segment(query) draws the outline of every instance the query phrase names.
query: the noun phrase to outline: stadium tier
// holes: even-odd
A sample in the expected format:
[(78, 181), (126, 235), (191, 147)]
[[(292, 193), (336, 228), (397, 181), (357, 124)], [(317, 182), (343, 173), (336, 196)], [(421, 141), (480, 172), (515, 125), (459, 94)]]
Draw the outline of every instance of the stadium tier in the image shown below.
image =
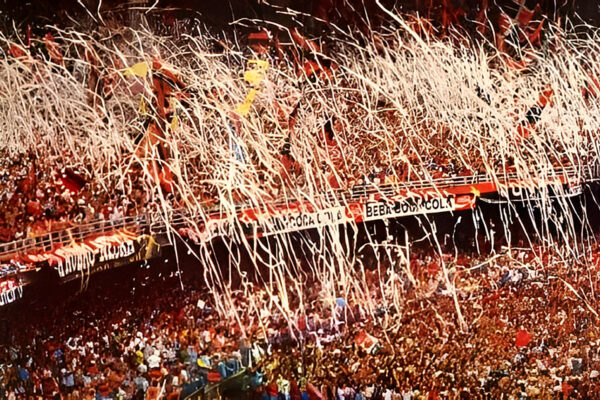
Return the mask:
[(169, 229), (176, 229), (178, 235), (197, 244), (220, 237), (232, 241), (240, 233), (251, 239), (297, 232), (308, 229), (332, 227), (343, 224), (371, 222), (381, 220), (440, 213), (451, 213), (474, 209), (477, 203), (493, 197), (509, 202), (528, 202), (538, 206), (547, 198), (564, 198), (581, 196), (584, 185), (598, 181), (597, 168), (590, 166), (585, 172), (572, 169), (545, 171), (535, 178), (521, 179), (514, 173), (506, 175), (503, 181), (494, 181), (483, 175), (381, 185), (365, 185), (348, 192), (339, 191), (301, 202), (279, 202), (258, 207), (240, 204), (235, 207), (235, 216), (208, 209), (202, 218), (184, 211), (175, 211), (168, 214), (170, 220), (166, 223), (163, 215), (144, 215), (88, 224), (23, 240), (0, 245), (0, 278), (2, 282), (2, 305), (7, 305), (22, 297), (28, 282), (36, 279), (31, 275), (45, 266), (54, 269), (64, 283), (87, 275), (160, 256), (160, 245), (170, 245)]

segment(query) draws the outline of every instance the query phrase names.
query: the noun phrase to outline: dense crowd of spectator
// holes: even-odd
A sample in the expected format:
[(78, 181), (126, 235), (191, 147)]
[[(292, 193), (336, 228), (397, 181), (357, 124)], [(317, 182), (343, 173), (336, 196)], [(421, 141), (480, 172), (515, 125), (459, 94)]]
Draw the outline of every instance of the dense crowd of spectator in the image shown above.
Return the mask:
[[(0, 351), (2, 397), (9, 399), (48, 398), (81, 399), (178, 399), (209, 383), (219, 382), (244, 368), (251, 381), (237, 395), (265, 399), (452, 399), (456, 398), (587, 399), (600, 396), (600, 355), (598, 349), (597, 301), (593, 294), (598, 288), (599, 259), (597, 250), (581, 259), (565, 263), (548, 249), (537, 247), (532, 250), (515, 250), (489, 257), (461, 256), (446, 265), (458, 297), (461, 317), (444, 281), (441, 262), (421, 254), (413, 256), (410, 265), (415, 282), (400, 279), (405, 301), (399, 306), (379, 307), (374, 315), (366, 315), (360, 304), (350, 304), (340, 297), (333, 311), (324, 306), (316, 283), (304, 312), (298, 313), (293, 321), (276, 314), (252, 317), (247, 298), (234, 290), (232, 295), (242, 317), (237, 320), (218, 317), (212, 295), (193, 289), (180, 290), (177, 274), (157, 275), (141, 267), (131, 283), (103, 283), (60, 305), (37, 306), (24, 314), (11, 314)], [(367, 271), (368, 289), (384, 305), (378, 272)], [(260, 298), (265, 290), (257, 285), (254, 294)]]
[(108, 189), (94, 182), (92, 178), (65, 166), (64, 159), (41, 155), (22, 155), (16, 158), (8, 156), (0, 158), (0, 203), (0, 242), (4, 242), (38, 236), (46, 232), (64, 229), (76, 225), (99, 220), (116, 220), (124, 216), (134, 215), (144, 212), (148, 200), (139, 180), (129, 180), (128, 184)]
[[(445, 265), (433, 257), (414, 253), (406, 274), (388, 266), (389, 281), (367, 266), (365, 289), (379, 306), (374, 314), (367, 313), (362, 304), (353, 304), (339, 296), (333, 309), (325, 304), (319, 282), (307, 282), (309, 295), (302, 306), (291, 304), (293, 316), (252, 310), (249, 295), (255, 305), (277, 298), (262, 286), (227, 291), (238, 314), (228, 319), (218, 312), (217, 296), (198, 289), (199, 285), (189, 283), (183, 290), (176, 273), (166, 277), (139, 267), (131, 282), (105, 283), (63, 302), (33, 306), (25, 313), (5, 312), (6, 332), (0, 346), (0, 397), (10, 399), (65, 399), (72, 400), (179, 399), (211, 383), (218, 383), (244, 370), (251, 380), (247, 387), (240, 387), (239, 395), (264, 400), (351, 400), (511, 398), (528, 399), (544, 398), (583, 399), (600, 397), (600, 333), (597, 322), (598, 250), (566, 260), (539, 246), (526, 250), (511, 251), (488, 258), (472, 256), (448, 257)], [(107, 188), (95, 183), (95, 179), (67, 166), (68, 152), (60, 160), (39, 150), (36, 156), (4, 157), (0, 158), (0, 242), (23, 238), (81, 223), (141, 213), (151, 207), (155, 188), (144, 187), (136, 173)], [(407, 151), (405, 164), (390, 166), (376, 150), (345, 140), (344, 125), (333, 117), (315, 132), (322, 160), (311, 167), (324, 169), (313, 176), (329, 182), (315, 187), (350, 188), (356, 183), (435, 178), (480, 173), (489, 168), (477, 157), (467, 162), (449, 156), (442, 133), (428, 142), (427, 152)], [(189, 97), (179, 76), (155, 58), (152, 66), (157, 72), (149, 86), (156, 122), (150, 122), (140, 143), (162, 155), (143, 166), (155, 172), (156, 190), (172, 194), (175, 183), (168, 166), (169, 150), (165, 138), (166, 132), (177, 127), (175, 100), (185, 103)], [(306, 178), (289, 149), (296, 117), (291, 109), (281, 120), (290, 127), (288, 141), (279, 151), (279, 185)], [(330, 79), (335, 66), (313, 55), (295, 62), (306, 74), (307, 82)], [(237, 142), (235, 120), (229, 142), (231, 153), (240, 163), (250, 157)], [(55, 65), (63, 65), (63, 56), (56, 42), (45, 37), (48, 55)], [(549, 100), (544, 98), (544, 105), (535, 104), (522, 125), (530, 129)], [(382, 287), (391, 282), (393, 291), (402, 293), (402, 302), (391, 306)], [(315, 44), (294, 31), (296, 46), (309, 55)], [(361, 160), (371, 172), (367, 177), (345, 158), (348, 154)], [(215, 186), (194, 195), (202, 201), (216, 202)], [(88, 81), (101, 79), (97, 69), (90, 68)], [(14, 46), (10, 54), (18, 59), (28, 56)], [(96, 102), (103, 93), (92, 93), (90, 103)], [(532, 36), (529, 21), (521, 27)], [(215, 110), (226, 103), (217, 98)]]
[[(8, 341), (1, 346), (3, 390), (2, 398), (27, 398), (31, 396), (49, 398), (84, 399), (178, 398), (182, 387), (188, 386), (189, 393), (196, 387), (189, 383), (204, 384), (212, 376), (208, 373), (213, 365), (215, 370), (226, 368), (217, 363), (235, 347), (235, 342), (229, 334), (226, 342), (216, 314), (199, 304), (200, 293), (194, 290), (181, 291), (178, 287), (177, 275), (171, 272), (169, 276), (148, 272), (146, 268), (140, 268), (132, 278), (132, 282), (124, 285), (113, 281), (92, 288), (75, 299), (66, 299), (62, 305), (43, 306), (35, 313), (9, 315)], [(159, 293), (171, 293), (160, 297)], [(67, 306), (68, 312), (60, 311)]]
[[(80, 43), (66, 35), (60, 40), (49, 31), (38, 37), (28, 29), (22, 42), (8, 42), (5, 55), (10, 65), (30, 79), (37, 67), (47, 76), (68, 77), (76, 83), (94, 114), (90, 118), (99, 118), (102, 135), (114, 116), (109, 113), (109, 100), (127, 106), (128, 132), (118, 132), (127, 140), (134, 138), (132, 146), (123, 154), (110, 155), (132, 165), (123, 181), (109, 183), (75, 170), (68, 150), (56, 157), (56, 149), (37, 149), (34, 155), (3, 155), (0, 165), (0, 201), (3, 205), (0, 215), (0, 241), (19, 239), (98, 218), (111, 218), (143, 212), (159, 187), (166, 192), (178, 192), (171, 161), (180, 158), (189, 170), (184, 173), (197, 178), (172, 198), (182, 203), (204, 202), (213, 206), (229, 190), (234, 201), (246, 200), (257, 193), (266, 200), (279, 199), (284, 191), (296, 189), (306, 192), (322, 192), (325, 188), (348, 189), (358, 183), (400, 181), (449, 177), (495, 171), (508, 171), (515, 168), (515, 159), (487, 160), (475, 149), (458, 149), (447, 143), (451, 128), (447, 124), (426, 118), (418, 112), (406, 119), (390, 99), (379, 97), (373, 110), (361, 111), (366, 99), (362, 88), (352, 87), (328, 50), (336, 49), (333, 43), (308, 39), (297, 29), (281, 32), (260, 31), (249, 34), (240, 49), (248, 60), (261, 61), (282, 73), (296, 77), (290, 81), (279, 81), (277, 77), (266, 78), (266, 70), (249, 69), (243, 73), (245, 83), (253, 88), (248, 105), (265, 114), (264, 135), (276, 137), (267, 147), (275, 153), (263, 160), (256, 157), (262, 150), (253, 148), (241, 126), (244, 113), (218, 81), (200, 88), (190, 85), (191, 77), (184, 76), (184, 65), (174, 66), (155, 54), (129, 68), (115, 55), (101, 53), (90, 41)], [(438, 38), (452, 37), (449, 25), (462, 25), (473, 34), (481, 29), (506, 57), (510, 58), (507, 43), (514, 39), (526, 48), (542, 46), (539, 29), (547, 24), (539, 7), (530, 10), (523, 6), (509, 15), (484, 1), (474, 3), (459, 13), (466, 4), (448, 1), (428, 14), (428, 20), (405, 16), (417, 34)], [(199, 113), (196, 103), (225, 114), (229, 131), (223, 133), (230, 151), (237, 162), (253, 164), (253, 178), (239, 187), (227, 188), (215, 170), (206, 170), (212, 161), (206, 151), (192, 151), (188, 159), (177, 146), (196, 139), (172, 140), (173, 131), (197, 129), (203, 122), (184, 116), (197, 114), (204, 118), (213, 117)], [(531, 135), (547, 104), (551, 104), (553, 91), (545, 89), (528, 107), (514, 115), (518, 142)], [(336, 114), (328, 111), (314, 121), (311, 132), (298, 132), (303, 118), (312, 119), (315, 115), (303, 115), (318, 102), (330, 100), (336, 104)], [(372, 129), (388, 132), (400, 129), (398, 138), (390, 137), (383, 142), (365, 127), (365, 132), (349, 132), (374, 113), (379, 117)], [(417, 146), (409, 145), (411, 132), (401, 130), (407, 124), (417, 131), (427, 132), (427, 139)], [(313, 87), (326, 88), (333, 83), (341, 86), (332, 91), (334, 98), (309, 97)], [(548, 158), (557, 166), (573, 163), (558, 147), (558, 151), (548, 151)], [(402, 47), (401, 43), (372, 32), (370, 38), (379, 46)], [(478, 101), (491, 105), (490, 94), (481, 88), (471, 88)], [(586, 101), (595, 99), (596, 91), (586, 82), (582, 88)], [(80, 126), (67, 126), (72, 120), (65, 120), (65, 136)], [(494, 9), (493, 19), (485, 21), (487, 8)], [(241, 187), (256, 184), (256, 189), (242, 193)], [(148, 155), (155, 152), (160, 155), (147, 163)], [(314, 147), (303, 149), (306, 140)], [(133, 153), (140, 158), (130, 162)], [(94, 171), (94, 166), (87, 166), (86, 171)], [(140, 102), (139, 110), (131, 107)], [(290, 41), (284, 45), (280, 37)], [(312, 155), (300, 159), (308, 151)]]
[[(117, 147), (111, 156), (128, 165), (126, 175), (109, 181), (89, 175), (95, 165), (77, 169), (69, 150), (37, 148), (28, 155), (0, 154), (0, 242), (30, 237), (75, 224), (141, 213), (162, 197), (155, 194), (162, 189), (171, 206), (197, 204), (215, 205), (225, 197), (238, 201), (272, 201), (302, 193), (320, 193), (332, 189), (350, 189), (357, 184), (400, 182), (516, 170), (515, 157), (483, 158), (479, 148), (459, 148), (464, 142), (450, 143), (452, 126), (420, 114), (423, 98), (407, 118), (393, 100), (371, 93), (351, 80), (334, 60), (335, 39), (311, 40), (297, 29), (269, 32), (262, 30), (248, 34), (239, 48), (243, 61), (264, 62), (265, 68), (228, 64), (248, 91), (248, 111), (252, 105), (257, 114), (264, 114), (259, 128), (269, 144), (262, 150), (243, 129), (245, 112), (225, 82), (212, 81), (186, 64), (173, 65), (158, 54), (129, 57), (137, 63), (127, 68), (120, 54), (103, 53), (111, 46), (97, 46), (92, 39), (80, 42), (75, 32), (33, 34), (28, 27), (22, 39), (6, 42), (5, 63), (36, 84), (36, 71), (46, 79), (68, 78), (80, 95), (91, 120), (97, 121), (103, 138), (122, 136), (131, 146)], [(449, 1), (430, 9), (426, 20), (410, 14), (404, 18), (420, 37), (459, 39), (452, 34), (453, 29), (464, 30), (478, 38), (481, 33), (507, 58), (519, 57), (507, 43), (514, 41), (518, 49), (528, 51), (546, 46), (540, 38), (547, 23), (540, 7), (502, 10), (486, 1), (466, 3)], [(541, 91), (538, 101), (527, 99), (524, 109), (513, 113), (517, 143), (531, 135), (546, 106), (554, 101), (552, 88)], [(217, 121), (227, 120), (219, 133), (193, 151), (182, 149), (185, 142), (201, 142), (205, 138), (185, 135), (207, 123), (216, 115)], [(382, 54), (385, 47), (395, 51), (404, 46), (399, 38), (370, 31), (368, 37)], [(559, 144), (555, 151), (546, 152), (550, 163), (558, 167), (577, 164)], [(489, 100), (495, 88), (470, 87), (477, 104), (498, 107)], [(228, 179), (220, 175), (223, 160), (210, 157), (227, 153), (237, 163)], [(591, 81), (581, 83), (585, 103), (596, 99), (597, 83), (590, 75)], [(57, 115), (65, 137), (82, 128), (67, 116)], [(224, 43), (217, 41), (206, 48), (229, 62)], [(335, 104), (335, 112), (307, 113), (320, 102)], [(414, 145), (414, 132), (426, 133), (424, 142)], [(331, 86), (332, 98), (313, 95)], [(44, 91), (48, 84), (26, 92), (55, 95)], [(235, 179), (239, 164), (252, 165)], [(300, 131), (303, 120), (310, 120), (310, 131)], [(117, 125), (122, 110), (127, 114), (125, 125)], [(114, 126), (128, 131), (107, 135)], [(178, 42), (184, 55), (189, 44)], [(268, 68), (278, 71), (271, 77), (266, 73)], [(213, 152), (206, 150), (215, 145), (223, 147)], [(121, 112), (111, 115), (111, 104)], [(525, 158), (517, 161), (524, 165), (531, 161)], [(174, 158), (185, 167), (172, 165)], [(487, 19), (486, 9), (495, 10)], [(194, 78), (203, 80), (200, 88)], [(364, 131), (354, 132), (355, 127), (362, 127)], [(228, 182), (239, 178), (241, 184)], [(519, 158), (528, 152), (518, 151)], [(178, 178), (172, 170), (179, 169)]]

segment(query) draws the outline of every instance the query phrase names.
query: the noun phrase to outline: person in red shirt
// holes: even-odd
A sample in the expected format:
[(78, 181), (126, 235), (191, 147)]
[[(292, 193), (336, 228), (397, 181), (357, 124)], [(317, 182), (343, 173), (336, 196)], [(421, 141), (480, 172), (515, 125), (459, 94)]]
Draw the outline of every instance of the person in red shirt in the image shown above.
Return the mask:
[(99, 371), (94, 360), (92, 360), (91, 359), (90, 364), (87, 369), (87, 371), (88, 375), (93, 376), (97, 375), (99, 372)]
[(158, 400), (160, 396), (161, 392), (161, 389), (158, 382), (159, 381), (153, 380), (151, 386), (147, 389), (145, 400)]
[(565, 379), (562, 383), (561, 388), (562, 398), (563, 400), (567, 400), (571, 395), (574, 391), (574, 387), (568, 383), (569, 382)]
[(110, 387), (107, 381), (105, 380), (104, 380), (98, 385), (97, 390), (97, 391), (101, 396), (106, 398), (107, 397), (110, 395)]
[(48, 370), (44, 372), (44, 376), (41, 383), (42, 385), (43, 399), (60, 399), (61, 396), (58, 384), (55, 378), (53, 378), (51, 374)]
[(432, 387), (429, 392), (427, 398), (427, 400), (441, 400), (441, 397), (439, 396), (436, 382), (434, 382)]

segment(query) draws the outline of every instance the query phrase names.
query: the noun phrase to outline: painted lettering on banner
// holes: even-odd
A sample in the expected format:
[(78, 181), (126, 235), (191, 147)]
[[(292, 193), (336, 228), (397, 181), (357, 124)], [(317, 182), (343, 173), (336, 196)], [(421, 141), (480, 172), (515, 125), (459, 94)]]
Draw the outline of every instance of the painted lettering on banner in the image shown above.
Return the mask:
[(449, 212), (455, 210), (455, 199), (452, 197), (437, 197), (431, 198), (412, 197), (390, 203), (386, 202), (370, 202), (365, 204), (364, 221), (372, 221), (381, 219), (394, 218), (413, 215), (417, 215), (433, 213)]
[(55, 251), (55, 255), (59, 257), (59, 260), (56, 266), (60, 277), (62, 278), (72, 273), (88, 270), (95, 264), (95, 254), (94, 250), (91, 246), (83, 244), (84, 245), (78, 244), (67, 247), (60, 248)]
[(105, 246), (100, 249), (100, 254), (98, 262), (102, 263), (103, 262), (111, 261), (131, 256), (135, 253), (135, 248), (133, 239), (128, 241), (124, 242), (117, 246)]
[(23, 286), (19, 279), (7, 279), (0, 282), (0, 307), (7, 305), (16, 301), (23, 297)]
[(47, 262), (51, 266), (55, 267), (60, 277), (64, 278), (72, 274), (84, 271), (90, 271), (95, 265), (110, 262), (121, 259), (125, 259), (135, 255), (136, 251), (137, 235), (124, 230), (100, 236), (82, 243), (73, 243), (50, 252), (24, 256), (23, 259), (28, 262), (37, 263)]
[(548, 199), (566, 197), (573, 197), (581, 195), (583, 191), (581, 185), (563, 185), (559, 183), (551, 183), (543, 186), (519, 186), (515, 185), (510, 187), (508, 191), (499, 192), (500, 196), (506, 199), (510, 199), (516, 201), (541, 201)]
[(279, 214), (271, 215), (264, 219), (259, 217), (258, 222), (258, 230), (264, 236), (291, 232), (341, 224), (351, 221), (346, 214), (344, 206), (337, 206), (320, 210), (312, 211), (298, 211), (294, 212), (288, 211), (283, 211)]

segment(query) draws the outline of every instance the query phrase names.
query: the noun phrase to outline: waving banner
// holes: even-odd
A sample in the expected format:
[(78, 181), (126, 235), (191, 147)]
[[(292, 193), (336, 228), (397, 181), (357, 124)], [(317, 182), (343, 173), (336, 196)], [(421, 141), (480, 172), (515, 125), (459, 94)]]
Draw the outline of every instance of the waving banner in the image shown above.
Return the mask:
[(148, 235), (139, 236), (126, 230), (122, 230), (103, 235), (78, 243), (73, 243), (49, 252), (23, 256), (24, 261), (37, 264), (44, 263), (57, 270), (60, 279), (66, 282), (85, 274), (89, 274), (152, 258), (160, 254), (160, 246)]
[(19, 278), (7, 278), (9, 279), (0, 280), (0, 307), (10, 304), (22, 298), (24, 289), (22, 284)]

